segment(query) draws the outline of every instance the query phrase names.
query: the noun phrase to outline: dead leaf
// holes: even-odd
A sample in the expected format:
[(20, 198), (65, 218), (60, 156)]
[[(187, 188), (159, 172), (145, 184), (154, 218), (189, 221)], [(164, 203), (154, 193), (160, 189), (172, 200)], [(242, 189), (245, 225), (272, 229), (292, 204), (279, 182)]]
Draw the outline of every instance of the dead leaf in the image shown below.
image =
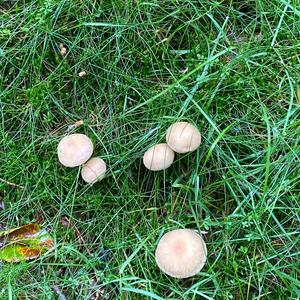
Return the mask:
[(12, 244), (5, 247), (0, 250), (0, 259), (5, 261), (8, 262), (16, 262), (23, 261), (36, 258), (40, 256), (41, 252), (41, 251), (37, 249), (33, 249), (16, 244)]
[(0, 238), (3, 236), (9, 236), (10, 239), (19, 239), (23, 237), (25, 238), (32, 235), (36, 234), (40, 229), (40, 225), (38, 224), (29, 224), (17, 228), (1, 231), (0, 232)]
[(279, 246), (284, 245), (284, 241), (282, 239), (278, 238), (276, 238), (276, 239), (272, 241), (272, 244), (275, 246)]
[(22, 249), (22, 247), (18, 250), (21, 255), (26, 257), (35, 258), (39, 256), (41, 252), (41, 250), (39, 249), (35, 249), (23, 247)]
[(70, 220), (67, 216), (63, 215), (62, 217), (61, 215), (61, 224), (65, 227), (71, 227), (72, 225)]
[(48, 240), (41, 241), (40, 246), (44, 247), (42, 248), (47, 248), (49, 249), (53, 247), (54, 247), (54, 241), (51, 239), (46, 239)]
[(17, 228), (1, 231), (0, 232), (0, 242), (1, 246), (0, 251), (0, 260), (3, 260), (7, 262), (16, 262), (28, 260), (36, 258), (40, 256), (46, 252), (50, 249), (54, 247), (54, 242), (52, 238), (49, 233), (41, 228), (39, 224), (29, 224)]
[(300, 105), (300, 85), (298, 85), (297, 88), (297, 93), (296, 91), (297, 96), (297, 100)]
[(34, 215), (35, 217), (35, 222), (39, 223), (43, 223), (45, 219), (44, 214), (41, 210), (36, 210)]

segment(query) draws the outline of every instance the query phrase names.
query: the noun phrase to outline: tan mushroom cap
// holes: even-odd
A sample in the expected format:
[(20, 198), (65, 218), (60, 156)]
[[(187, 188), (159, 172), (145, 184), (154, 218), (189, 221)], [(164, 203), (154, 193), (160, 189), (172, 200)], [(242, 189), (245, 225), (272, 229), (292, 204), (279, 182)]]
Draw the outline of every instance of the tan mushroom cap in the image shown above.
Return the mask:
[(170, 167), (174, 160), (175, 155), (172, 149), (166, 144), (162, 143), (163, 144), (157, 144), (147, 150), (144, 154), (143, 158), (143, 162), (146, 168), (153, 171), (158, 171), (169, 168)]
[(88, 183), (94, 183), (94, 182), (102, 180), (104, 178), (106, 171), (106, 163), (99, 157), (93, 157), (88, 161), (84, 164), (81, 170), (81, 175), (84, 181)]
[(161, 270), (170, 276), (177, 278), (187, 278), (195, 275), (202, 269), (206, 261), (207, 255), (207, 250), (206, 245), (202, 238), (195, 231), (188, 229), (175, 229), (163, 235), (158, 244), (155, 254), (157, 264)]
[(91, 156), (93, 152), (93, 146), (92, 142), (86, 135), (82, 134), (72, 134), (63, 138), (59, 143), (57, 149), (58, 158), (61, 164), (67, 167), (76, 167), (81, 165), (87, 161)]
[(185, 153), (194, 151), (200, 146), (201, 142), (201, 135), (199, 131), (195, 126), (190, 123), (186, 122), (178, 122), (173, 124), (168, 128), (166, 136), (166, 140), (169, 147), (178, 153)]

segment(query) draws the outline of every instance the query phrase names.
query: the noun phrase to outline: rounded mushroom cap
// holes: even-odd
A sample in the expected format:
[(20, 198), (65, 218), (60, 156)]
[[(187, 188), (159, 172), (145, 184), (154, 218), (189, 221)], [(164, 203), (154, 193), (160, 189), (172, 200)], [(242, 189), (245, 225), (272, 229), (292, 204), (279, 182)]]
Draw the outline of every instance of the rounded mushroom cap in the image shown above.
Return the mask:
[(195, 275), (202, 269), (206, 261), (207, 255), (207, 250), (206, 245), (202, 238), (195, 231), (188, 229), (175, 229), (163, 235), (158, 244), (155, 254), (157, 264), (161, 270), (170, 276), (177, 278), (187, 278)]
[(146, 168), (153, 171), (159, 171), (165, 169), (166, 169), (173, 163), (175, 155), (172, 149), (166, 144), (161, 143), (163, 144), (157, 144), (147, 150), (144, 154), (143, 158), (143, 162)]
[(93, 158), (92, 158), (84, 164), (81, 170), (81, 175), (84, 181), (88, 183), (94, 183), (94, 182), (102, 180), (104, 178), (106, 171), (106, 165), (104, 161), (99, 157), (95, 157)]
[(72, 134), (63, 138), (59, 143), (57, 149), (58, 158), (61, 164), (67, 167), (76, 167), (81, 165), (87, 161), (91, 156), (93, 152), (93, 146), (92, 142), (86, 135), (82, 134)]
[(184, 153), (191, 152), (195, 150), (200, 146), (201, 142), (201, 135), (199, 131), (195, 126), (190, 123), (186, 122), (178, 122), (173, 124), (168, 128), (167, 132), (166, 139), (168, 146), (176, 152), (179, 153)]

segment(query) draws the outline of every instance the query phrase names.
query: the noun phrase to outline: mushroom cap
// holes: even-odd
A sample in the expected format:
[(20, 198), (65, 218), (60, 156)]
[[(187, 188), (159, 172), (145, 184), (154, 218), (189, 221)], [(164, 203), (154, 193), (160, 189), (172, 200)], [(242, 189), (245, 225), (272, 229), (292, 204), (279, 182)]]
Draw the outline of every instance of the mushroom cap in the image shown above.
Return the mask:
[(106, 163), (99, 157), (93, 157), (88, 161), (84, 164), (81, 170), (81, 175), (84, 181), (88, 183), (94, 183), (94, 182), (102, 180), (104, 178), (106, 171)]
[(166, 140), (169, 147), (178, 153), (185, 153), (194, 151), (200, 146), (201, 142), (201, 135), (199, 131), (195, 126), (190, 123), (186, 122), (178, 122), (173, 124), (168, 128), (166, 136)]
[(207, 255), (207, 250), (206, 245), (202, 238), (195, 231), (188, 229), (176, 229), (164, 234), (160, 240), (156, 249), (155, 255), (157, 264), (160, 269), (170, 276), (177, 278), (187, 278), (195, 275), (202, 269), (206, 261)]
[(91, 156), (93, 152), (93, 146), (92, 142), (86, 135), (82, 134), (72, 134), (63, 138), (59, 143), (57, 149), (58, 158), (61, 164), (67, 167), (76, 167), (81, 165), (87, 161)]
[(174, 160), (175, 154), (171, 148), (166, 144), (162, 143), (163, 144), (157, 144), (148, 149), (144, 154), (143, 158), (143, 162), (146, 168), (153, 171), (159, 171), (165, 169), (167, 169), (172, 164)]

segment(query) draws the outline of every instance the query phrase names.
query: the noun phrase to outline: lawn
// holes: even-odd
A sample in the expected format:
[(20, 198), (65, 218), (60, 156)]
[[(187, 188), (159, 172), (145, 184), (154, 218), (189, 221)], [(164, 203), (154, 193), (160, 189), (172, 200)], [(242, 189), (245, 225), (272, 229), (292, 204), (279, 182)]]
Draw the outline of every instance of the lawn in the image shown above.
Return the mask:
[[(300, 299), (300, 293), (300, 142), (300, 0), (156, 0), (150, 1), (126, 0), (0, 0), (0, 225), (2, 230), (39, 222), (56, 240), (54, 250), (36, 259), (18, 263), (0, 262), (0, 299), (69, 299), (154, 299), (158, 300), (203, 299)], [(198, 231), (207, 244), (208, 256), (206, 264), (199, 274), (191, 278), (180, 280), (168, 276), (157, 268), (154, 255), (156, 246), (162, 234), (176, 228), (190, 228)], [(151, 172), (144, 168), (142, 160), (143, 153), (155, 143), (164, 142), (166, 129), (177, 120), (190, 121), (198, 127), (202, 135), (202, 144), (197, 151), (176, 156), (173, 165), (165, 171)], [(56, 150), (59, 140), (70, 133), (84, 133), (92, 139), (95, 147), (94, 154), (102, 157), (108, 165), (107, 177), (94, 185), (86, 185), (80, 177), (80, 168), (65, 168), (58, 161)]]

